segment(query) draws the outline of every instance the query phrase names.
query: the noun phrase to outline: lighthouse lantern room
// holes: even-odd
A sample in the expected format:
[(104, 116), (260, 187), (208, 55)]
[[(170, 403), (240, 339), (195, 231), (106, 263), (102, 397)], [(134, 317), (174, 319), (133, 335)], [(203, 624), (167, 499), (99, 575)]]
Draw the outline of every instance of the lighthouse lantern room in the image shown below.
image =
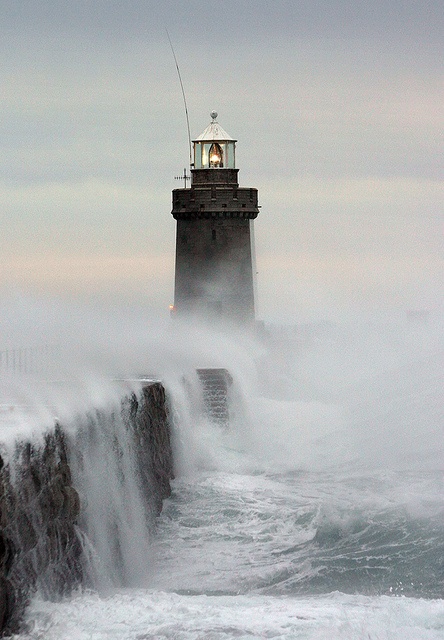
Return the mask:
[(194, 169), (223, 168), (235, 169), (235, 145), (236, 141), (228, 135), (216, 120), (218, 114), (214, 111), (211, 112), (212, 121), (201, 135), (197, 139), (193, 141), (194, 149)]

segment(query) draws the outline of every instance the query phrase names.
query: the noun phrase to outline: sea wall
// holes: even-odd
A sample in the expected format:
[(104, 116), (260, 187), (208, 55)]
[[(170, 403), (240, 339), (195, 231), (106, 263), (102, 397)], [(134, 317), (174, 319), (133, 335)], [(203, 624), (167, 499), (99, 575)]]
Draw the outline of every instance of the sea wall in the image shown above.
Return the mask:
[[(110, 446), (117, 460), (123, 456), (116, 443), (115, 429), (120, 428), (122, 441), (128, 443), (135, 485), (144, 507), (146, 524), (162, 510), (162, 500), (171, 495), (170, 481), (173, 476), (173, 464), (167, 406), (164, 388), (160, 382), (144, 384), (139, 394), (131, 394), (115, 404), (117, 409), (95, 410), (77, 419), (76, 425), (54, 424), (39, 441), (18, 441), (13, 452), (0, 458), (0, 636), (18, 632), (28, 601), (37, 590), (45, 598), (57, 600), (83, 585), (94, 586), (94, 572), (88, 551), (95, 542), (89, 538), (87, 510), (88, 500), (81, 481), (87, 459), (86, 452), (94, 451), (93, 442), (114, 429)], [(97, 423), (103, 427), (102, 436), (96, 429)]]

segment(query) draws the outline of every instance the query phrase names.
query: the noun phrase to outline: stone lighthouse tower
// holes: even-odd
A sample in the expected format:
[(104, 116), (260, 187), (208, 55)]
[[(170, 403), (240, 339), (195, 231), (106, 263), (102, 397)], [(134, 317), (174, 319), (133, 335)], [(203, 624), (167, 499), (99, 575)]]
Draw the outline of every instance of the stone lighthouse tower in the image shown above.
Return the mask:
[(211, 115), (212, 121), (202, 134), (193, 142), (194, 152), (194, 163), (191, 170), (191, 187), (174, 190), (172, 215), (177, 221), (174, 312), (180, 318), (191, 316), (211, 322), (224, 321), (240, 324), (253, 324), (255, 316), (252, 255), (252, 225), (259, 212), (257, 189), (239, 187), (238, 172), (235, 163), (235, 140), (229, 136), (217, 122), (217, 113), (213, 111)]

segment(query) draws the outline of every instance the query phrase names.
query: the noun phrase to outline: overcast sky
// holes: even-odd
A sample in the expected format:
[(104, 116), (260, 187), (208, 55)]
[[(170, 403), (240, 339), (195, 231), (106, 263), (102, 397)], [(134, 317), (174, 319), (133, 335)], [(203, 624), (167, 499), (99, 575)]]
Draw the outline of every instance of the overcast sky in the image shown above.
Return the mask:
[(173, 298), (175, 223), (171, 215), (171, 190), (182, 185), (174, 179), (188, 163), (187, 131), (179, 82), (165, 29), (169, 31), (180, 66), (188, 102), (192, 137), (197, 137), (210, 122), (209, 111), (217, 109), (221, 126), (237, 140), (237, 161), (241, 186), (258, 188), (262, 210), (255, 224), (260, 318), (267, 320), (296, 320), (363, 311), (427, 309), (440, 312), (444, 307), (443, 71), (444, 5), (442, 0), (220, 1), (119, 0), (1, 0), (0, 133), (0, 287), (8, 293), (110, 304), (143, 305), (166, 317)]

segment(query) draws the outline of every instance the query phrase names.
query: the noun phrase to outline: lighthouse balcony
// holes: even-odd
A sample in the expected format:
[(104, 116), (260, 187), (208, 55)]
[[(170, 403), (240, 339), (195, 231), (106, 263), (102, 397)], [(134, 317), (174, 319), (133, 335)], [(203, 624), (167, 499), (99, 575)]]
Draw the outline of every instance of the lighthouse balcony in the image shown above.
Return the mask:
[(176, 220), (193, 219), (224, 218), (240, 218), (255, 219), (259, 213), (257, 189), (231, 187), (213, 186), (208, 188), (177, 189), (173, 191), (173, 204), (172, 215)]

